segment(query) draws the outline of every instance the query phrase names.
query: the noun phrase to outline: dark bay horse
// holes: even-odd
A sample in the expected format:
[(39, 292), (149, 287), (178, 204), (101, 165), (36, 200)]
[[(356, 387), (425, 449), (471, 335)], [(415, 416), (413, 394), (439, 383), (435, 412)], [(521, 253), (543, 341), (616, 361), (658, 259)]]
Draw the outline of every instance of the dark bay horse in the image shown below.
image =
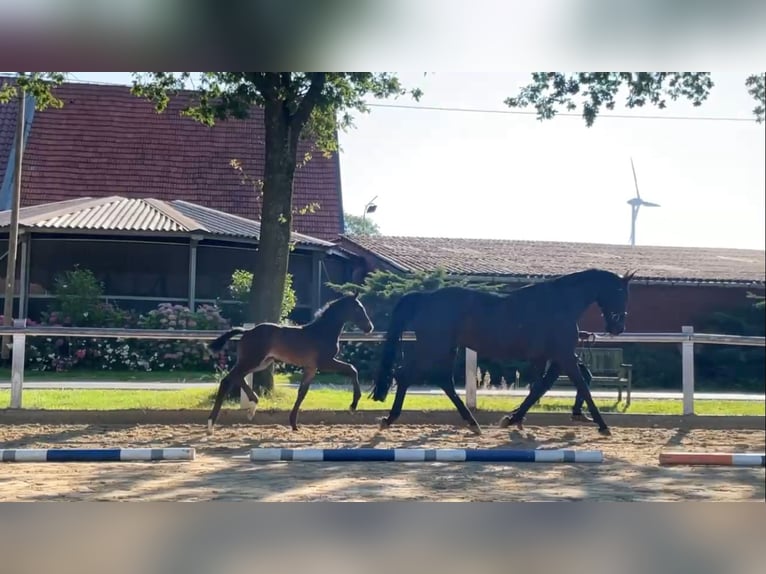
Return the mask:
[[(527, 411), (546, 393), (561, 373), (569, 377), (577, 389), (576, 405), (583, 399), (601, 433), (609, 436), (609, 430), (593, 400), (575, 351), (579, 339), (578, 319), (593, 302), (600, 306), (608, 332), (614, 335), (624, 332), (629, 283), (635, 272), (621, 276), (601, 269), (589, 269), (519, 288), (505, 294), (495, 294), (459, 287), (447, 287), (428, 292), (409, 293), (402, 297), (393, 310), (372, 395), (373, 400), (384, 401), (395, 379), (397, 384), (395, 399), (389, 414), (380, 421), (381, 428), (387, 428), (400, 416), (407, 388), (428, 375), (437, 375), (443, 389), (471, 430), (481, 435), (481, 428), (455, 391), (451, 368), (458, 347), (470, 347), (480, 356), (496, 360), (525, 360), (531, 363), (537, 376), (522, 404), (499, 422), (502, 428), (514, 423), (520, 428)], [(401, 365), (394, 369), (401, 336), (404, 330), (414, 330), (417, 339), (405, 355)]]
[(235, 328), (223, 334), (208, 345), (212, 352), (217, 353), (221, 351), (228, 340), (241, 333), (237, 349), (237, 362), (220, 384), (214, 404), (208, 420), (208, 434), (212, 434), (222, 403), (230, 385), (238, 385), (246, 394), (251, 402), (247, 418), (252, 419), (259, 399), (256, 394), (245, 382), (244, 377), (248, 374), (266, 369), (276, 360), (303, 368), (303, 374), (294, 406), (288, 419), (293, 430), (297, 430), (297, 414), (317, 371), (334, 372), (350, 377), (353, 385), (353, 397), (350, 409), (355, 412), (361, 395), (357, 369), (353, 366), (336, 358), (339, 351), (339, 337), (344, 325), (349, 321), (366, 333), (372, 332), (374, 327), (357, 293), (341, 297), (328, 303), (316, 313), (314, 320), (302, 326), (289, 326), (263, 322), (251, 329)]

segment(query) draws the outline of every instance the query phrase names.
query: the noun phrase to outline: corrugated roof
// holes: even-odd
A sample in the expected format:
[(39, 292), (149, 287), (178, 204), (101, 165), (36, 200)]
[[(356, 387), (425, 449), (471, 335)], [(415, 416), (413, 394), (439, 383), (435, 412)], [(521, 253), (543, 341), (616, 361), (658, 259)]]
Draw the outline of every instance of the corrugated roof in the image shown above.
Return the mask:
[(403, 272), (430, 271), (440, 268), (452, 274), (516, 277), (526, 279), (554, 276), (594, 267), (621, 273), (637, 268), (637, 279), (666, 282), (687, 282), (732, 283), (763, 286), (766, 281), (766, 259), (764, 251), (720, 248), (688, 248), (661, 246), (639, 246), (558, 242), (443, 238), (374, 236), (345, 236), (336, 243), (355, 253), (366, 252), (392, 268)]
[[(151, 103), (131, 94), (128, 86), (75, 83), (65, 83), (54, 91), (65, 105), (61, 108), (36, 111), (25, 147), (22, 187), (22, 205), (27, 206), (88, 196), (99, 197), (120, 196), (138, 200), (147, 196), (167, 201), (184, 200), (256, 221), (261, 217), (261, 198), (230, 164), (233, 159), (239, 160), (249, 179), (263, 179), (265, 129), (261, 110), (255, 108), (250, 118), (221, 121), (211, 128), (179, 114), (191, 97), (186, 91), (173, 98), (164, 114), (156, 113)], [(294, 230), (323, 239), (335, 239), (342, 231), (342, 204), (337, 154), (329, 158), (314, 152), (310, 161), (296, 170), (293, 203), (297, 209), (316, 202), (320, 206), (312, 213), (296, 214), (293, 219)], [(16, 122), (17, 104), (0, 104), (0, 183), (7, 166)], [(309, 139), (301, 139), (297, 156), (302, 157), (313, 147)]]
[[(42, 230), (124, 232), (162, 234), (189, 234), (258, 240), (260, 236), (260, 223), (248, 219), (184, 201), (165, 201), (153, 198), (136, 199), (116, 196), (97, 198), (84, 198), (21, 208), (19, 215), (19, 227)], [(293, 241), (305, 245), (332, 247), (332, 243), (303, 234), (293, 233)], [(0, 211), (0, 229), (10, 225), (10, 211)]]

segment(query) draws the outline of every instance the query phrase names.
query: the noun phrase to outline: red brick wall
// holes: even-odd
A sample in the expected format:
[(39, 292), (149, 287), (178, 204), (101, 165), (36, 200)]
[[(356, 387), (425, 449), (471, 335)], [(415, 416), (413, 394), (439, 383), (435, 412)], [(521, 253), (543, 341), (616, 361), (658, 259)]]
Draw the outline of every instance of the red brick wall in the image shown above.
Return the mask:
[[(669, 286), (636, 284), (631, 287), (626, 330), (630, 332), (680, 332), (682, 325), (691, 325), (697, 328), (700, 316), (718, 311), (726, 311), (753, 304), (752, 300), (746, 298), (747, 291), (755, 291), (748, 288), (704, 286)], [(580, 323), (580, 329), (602, 333), (604, 326), (598, 307), (594, 305), (586, 311)]]

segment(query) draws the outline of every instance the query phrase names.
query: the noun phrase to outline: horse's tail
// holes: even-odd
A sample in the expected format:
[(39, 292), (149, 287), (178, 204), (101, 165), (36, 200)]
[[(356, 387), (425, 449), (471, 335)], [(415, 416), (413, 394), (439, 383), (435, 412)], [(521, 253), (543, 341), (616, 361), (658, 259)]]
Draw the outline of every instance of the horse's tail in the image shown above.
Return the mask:
[(404, 295), (399, 301), (393, 310), (385, 341), (383, 348), (381, 361), (372, 391), (370, 395), (374, 401), (384, 401), (393, 383), (393, 367), (401, 336), (408, 322), (416, 314), (423, 293), (414, 292)]
[(247, 330), (240, 327), (236, 327), (225, 333), (220, 336), (209, 344), (208, 347), (213, 353), (217, 353), (221, 351), (229, 339), (239, 334), (244, 334)]

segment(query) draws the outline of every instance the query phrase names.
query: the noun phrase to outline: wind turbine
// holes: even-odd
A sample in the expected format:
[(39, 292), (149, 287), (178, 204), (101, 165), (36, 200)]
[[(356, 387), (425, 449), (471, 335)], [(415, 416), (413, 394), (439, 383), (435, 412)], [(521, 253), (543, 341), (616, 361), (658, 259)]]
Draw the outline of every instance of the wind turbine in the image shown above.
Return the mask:
[(636, 221), (639, 209), (643, 205), (649, 207), (658, 207), (661, 205), (654, 203), (645, 201), (641, 198), (638, 187), (635, 169), (632, 158), (631, 159), (631, 163), (636, 191), (636, 197), (630, 199), (626, 202), (632, 207), (631, 229), (630, 242), (631, 246), (635, 246), (635, 233)]

